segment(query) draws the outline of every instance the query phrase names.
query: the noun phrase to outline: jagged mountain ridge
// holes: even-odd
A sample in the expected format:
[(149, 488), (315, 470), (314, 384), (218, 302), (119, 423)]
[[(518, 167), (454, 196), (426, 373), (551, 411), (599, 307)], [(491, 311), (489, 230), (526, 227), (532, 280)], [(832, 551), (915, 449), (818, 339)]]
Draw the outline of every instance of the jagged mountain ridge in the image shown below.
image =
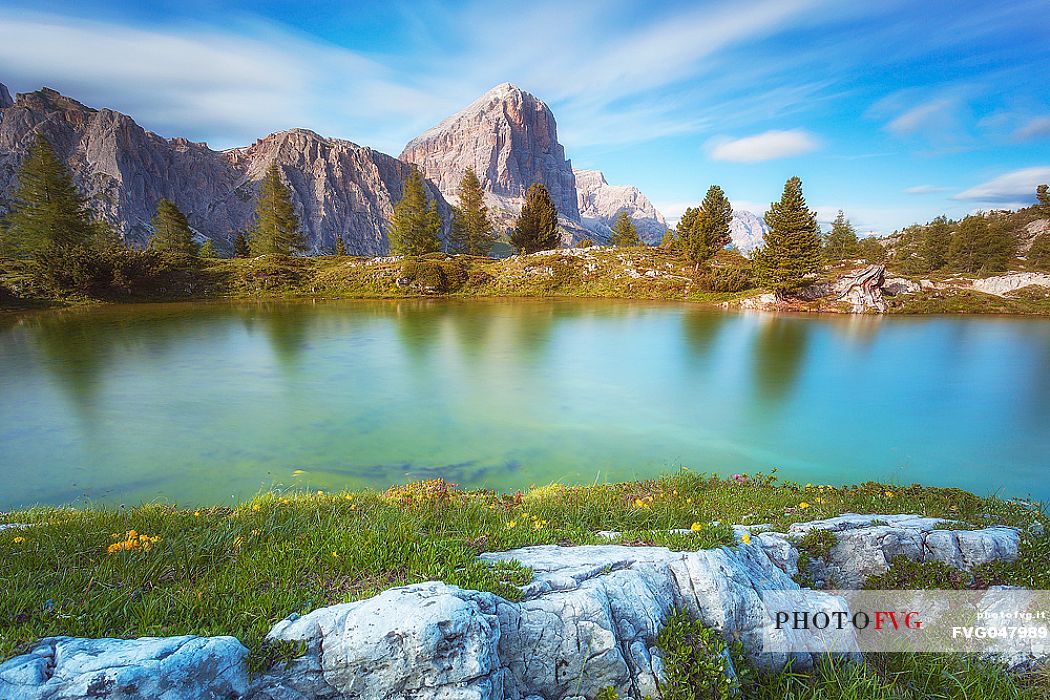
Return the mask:
[(601, 171), (576, 169), (574, 173), (576, 178), (577, 201), (583, 227), (607, 237), (611, 235), (611, 228), (621, 212), (626, 212), (630, 217), (643, 241), (650, 245), (659, 243), (667, 229), (666, 220), (638, 188), (628, 185), (609, 185)]
[[(106, 109), (93, 109), (47, 88), (20, 95), (0, 112), (0, 209), (6, 212), (20, 162), (40, 129), (70, 167), (92, 210), (116, 226), (126, 240), (142, 246), (152, 234), (148, 225), (160, 197), (170, 198), (185, 212), (192, 227), (202, 236), (228, 249), (233, 236), (251, 224), (258, 182), (271, 163), (277, 161), (287, 182), (311, 253), (331, 251), (337, 234), (345, 236), (349, 252), (374, 256), (388, 251), (386, 233), (394, 203), (400, 199), (403, 180), (412, 166), (383, 153), (344, 140), (324, 138), (309, 130), (295, 129), (274, 133), (246, 147), (220, 152), (182, 138), (164, 138), (142, 128), (128, 115)], [(428, 195), (437, 202), (444, 219), (449, 220), (448, 206), (433, 183), (427, 183)]]

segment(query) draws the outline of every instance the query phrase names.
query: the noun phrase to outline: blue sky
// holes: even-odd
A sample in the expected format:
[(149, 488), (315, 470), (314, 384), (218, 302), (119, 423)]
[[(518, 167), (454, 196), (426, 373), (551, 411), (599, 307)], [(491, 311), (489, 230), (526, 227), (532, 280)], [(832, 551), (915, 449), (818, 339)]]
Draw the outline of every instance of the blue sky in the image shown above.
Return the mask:
[(51, 86), (92, 106), (106, 106), (131, 114), (140, 124), (165, 136), (184, 136), (222, 148), (243, 145), (280, 128), (305, 127), (397, 155), (408, 140), (500, 82), (511, 81), (548, 102), (558, 119), (560, 138), (575, 167), (602, 169), (612, 184), (637, 184), (670, 219), (701, 198), (709, 184), (720, 183), (737, 206), (761, 213), (791, 175), (802, 176), (808, 200), (826, 221), (841, 207), (862, 231), (885, 232), (944, 213), (959, 217), (974, 210), (1019, 206), (1032, 200), (1035, 184), (1050, 180), (1050, 18), (1046, 0), (1009, 2), (887, 0), (865, 3), (813, 0), (658, 3), (628, 2), (286, 2), (69, 2), (0, 0), (0, 80), (16, 92)]

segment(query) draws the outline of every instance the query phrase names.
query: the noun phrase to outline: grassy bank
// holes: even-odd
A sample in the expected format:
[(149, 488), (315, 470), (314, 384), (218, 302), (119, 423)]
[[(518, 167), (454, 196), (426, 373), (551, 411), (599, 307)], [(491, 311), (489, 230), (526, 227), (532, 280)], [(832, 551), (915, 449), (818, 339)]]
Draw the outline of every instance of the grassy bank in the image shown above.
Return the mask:
[[(189, 510), (159, 503), (126, 510), (43, 508), (2, 514), (2, 522), (32, 523), (32, 527), (0, 531), (0, 549), (6, 557), (0, 580), (0, 657), (11, 656), (41, 636), (67, 635), (91, 637), (196, 634), (233, 634), (255, 647), (272, 624), (291, 613), (366, 597), (389, 587), (433, 579), (512, 597), (530, 573), (515, 567), (491, 568), (475, 561), (477, 553), (543, 543), (575, 544), (605, 542), (593, 534), (600, 530), (623, 530), (622, 542), (696, 549), (733, 543), (728, 523), (784, 525), (843, 513), (911, 513), (947, 517), (980, 526), (995, 522), (1029, 527), (1035, 519), (1050, 522), (1024, 505), (950, 489), (900, 488), (876, 484), (835, 488), (786, 483), (756, 476), (743, 483), (683, 471), (655, 481), (575, 487), (551, 485), (512, 494), (459, 491), (439, 480), (376, 492), (265, 493), (239, 507)], [(1007, 582), (1050, 589), (1050, 549), (1045, 538), (1026, 543), (1025, 560), (984, 576), (985, 583)], [(690, 529), (690, 535), (669, 535), (661, 530)]]

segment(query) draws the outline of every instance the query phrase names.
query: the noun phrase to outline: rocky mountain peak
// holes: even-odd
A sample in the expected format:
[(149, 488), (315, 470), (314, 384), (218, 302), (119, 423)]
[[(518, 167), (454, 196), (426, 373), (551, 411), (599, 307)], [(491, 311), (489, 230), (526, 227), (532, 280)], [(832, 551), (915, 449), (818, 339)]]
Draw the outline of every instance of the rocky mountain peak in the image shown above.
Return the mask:
[(666, 220), (638, 188), (630, 185), (610, 185), (600, 170), (574, 170), (576, 182), (578, 206), (583, 226), (602, 237), (611, 236), (611, 228), (621, 212), (626, 212), (631, 218), (642, 240), (650, 244), (658, 243), (667, 229)]
[(525, 191), (533, 182), (545, 185), (561, 215), (570, 221), (579, 222), (573, 171), (562, 146), (558, 141), (556, 121), (548, 106), (536, 97), (509, 83), (503, 83), (489, 90), (471, 104), (409, 142), (400, 156), (402, 160), (418, 165), (425, 176), (434, 182), (446, 198), (454, 198), (460, 180), (468, 168), (473, 168), (489, 195), (489, 203), (496, 212), (516, 213), (520, 209)]
[(14, 102), (6, 85), (0, 82), (0, 109), (12, 106)]

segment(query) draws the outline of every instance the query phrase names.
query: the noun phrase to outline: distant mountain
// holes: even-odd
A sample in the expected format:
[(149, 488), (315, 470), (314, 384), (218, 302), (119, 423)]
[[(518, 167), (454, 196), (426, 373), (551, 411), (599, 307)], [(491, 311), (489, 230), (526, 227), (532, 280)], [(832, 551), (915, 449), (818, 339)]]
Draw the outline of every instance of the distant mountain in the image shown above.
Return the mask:
[(748, 255), (754, 250), (762, 246), (763, 242), (763, 237), (768, 228), (762, 217), (746, 210), (735, 210), (730, 226), (730, 230), (733, 246), (743, 254)]
[(425, 176), (434, 182), (447, 200), (454, 201), (460, 180), (468, 168), (473, 168), (488, 196), (488, 203), (497, 215), (516, 215), (520, 209), (525, 192), (532, 183), (544, 184), (561, 216), (569, 222), (580, 223), (575, 179), (571, 165), (557, 136), (557, 126), (552, 112), (541, 100), (509, 83), (503, 83), (488, 91), (468, 106), (409, 142), (400, 155), (401, 160), (418, 165)]
[[(345, 236), (349, 252), (366, 255), (384, 254), (388, 249), (386, 234), (394, 204), (400, 199), (403, 180), (412, 166), (390, 156), (346, 141), (324, 138), (311, 131), (296, 129), (272, 134), (250, 146), (222, 152), (179, 138), (163, 138), (138, 126), (131, 117), (111, 110), (91, 108), (48, 88), (20, 95), (0, 111), (0, 213), (7, 210), (18, 167), (38, 131), (42, 131), (71, 169), (92, 210), (115, 225), (126, 240), (142, 246), (151, 236), (149, 225), (159, 199), (165, 197), (175, 202), (186, 214), (191, 226), (202, 236), (228, 249), (235, 233), (250, 226), (259, 179), (271, 163), (276, 161), (293, 192), (293, 200), (311, 252), (331, 251), (337, 233)], [(429, 196), (436, 199), (446, 221), (450, 210), (436, 187), (428, 183)], [(5, 101), (6, 90), (0, 92), (0, 105)]]
[(574, 170), (577, 195), (577, 202), (583, 226), (606, 240), (611, 233), (611, 228), (621, 212), (627, 212), (638, 230), (640, 236), (645, 243), (658, 244), (667, 229), (666, 220), (638, 188), (628, 185), (610, 185), (600, 170)]

